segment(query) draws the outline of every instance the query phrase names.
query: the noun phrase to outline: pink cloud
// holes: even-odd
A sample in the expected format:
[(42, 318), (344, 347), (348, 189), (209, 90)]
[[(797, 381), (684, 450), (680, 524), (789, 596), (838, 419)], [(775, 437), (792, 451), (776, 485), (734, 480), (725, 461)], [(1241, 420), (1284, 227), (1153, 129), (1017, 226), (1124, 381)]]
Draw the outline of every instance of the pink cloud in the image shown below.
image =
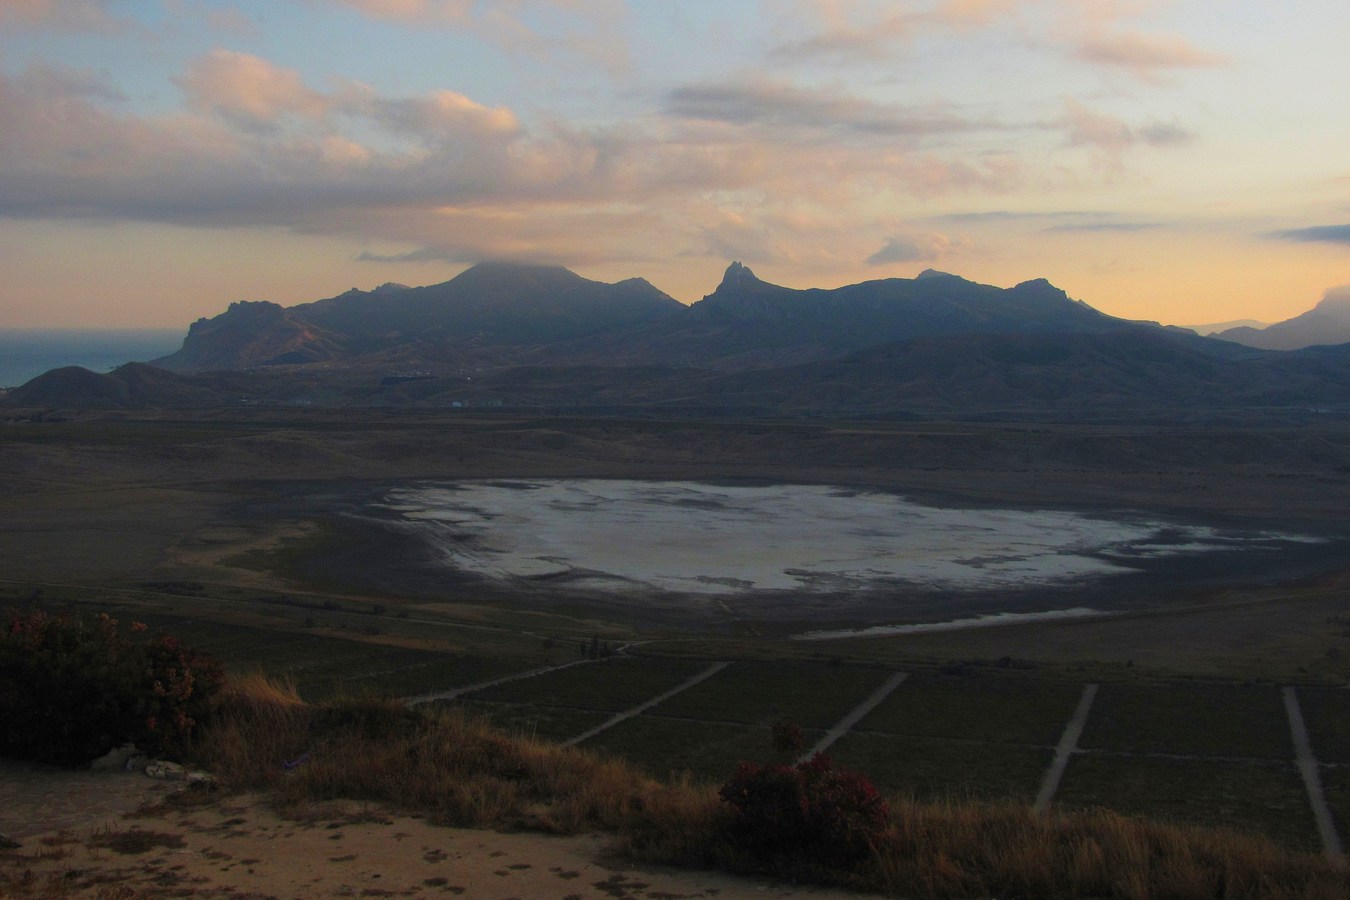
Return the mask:
[(120, 29), (125, 24), (108, 12), (109, 0), (4, 0), (0, 5), (0, 25), (7, 24), (34, 27), (49, 27), (96, 31), (111, 31)]
[(276, 124), (284, 115), (296, 115), (307, 118), (320, 118), (328, 111), (329, 103), (324, 96), (306, 87), (298, 72), (280, 67), (258, 57), (217, 48), (195, 62), (176, 80), (194, 108), (211, 111), (243, 123), (266, 126)]
[(1073, 52), (1077, 58), (1090, 63), (1124, 69), (1145, 80), (1157, 81), (1161, 71), (1173, 69), (1222, 66), (1228, 63), (1227, 58), (1197, 48), (1183, 37), (1176, 35), (1153, 35), (1134, 32), (1119, 32), (1093, 34), (1081, 40)]
[(1170, 146), (1185, 143), (1192, 139), (1193, 135), (1178, 125), (1152, 123), (1139, 127), (1132, 126), (1117, 117), (1095, 111), (1073, 98), (1065, 98), (1065, 117), (1064, 124), (1070, 145), (1089, 145), (1116, 155), (1133, 145), (1142, 144), (1158, 147)]
[(474, 0), (332, 0), (340, 5), (352, 8), (366, 15), (414, 24), (464, 24), (470, 21)]

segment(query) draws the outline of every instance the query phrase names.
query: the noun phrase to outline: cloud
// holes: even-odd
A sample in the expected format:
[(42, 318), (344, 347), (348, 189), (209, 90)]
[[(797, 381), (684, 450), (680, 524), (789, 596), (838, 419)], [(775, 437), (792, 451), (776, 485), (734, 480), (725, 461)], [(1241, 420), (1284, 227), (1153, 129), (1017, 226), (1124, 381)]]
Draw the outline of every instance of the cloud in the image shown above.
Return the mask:
[(804, 4), (802, 11), (818, 23), (807, 37), (783, 43), (770, 50), (770, 58), (778, 62), (793, 62), (803, 59), (832, 59), (843, 62), (872, 61), (886, 58), (900, 45), (933, 28), (965, 31), (990, 26), (1018, 9), (1017, 0), (945, 0), (928, 9), (907, 9), (897, 13), (892, 3), (875, 4), (845, 0), (816, 0)]
[(284, 116), (293, 115), (314, 119), (322, 117), (330, 108), (330, 101), (318, 92), (306, 87), (298, 72), (277, 66), (256, 56), (226, 50), (216, 49), (192, 63), (186, 73), (174, 80), (186, 95), (192, 108), (210, 111), (251, 127), (272, 127)]
[(867, 258), (866, 263), (871, 266), (877, 266), (895, 263), (922, 262), (942, 260), (955, 247), (968, 247), (968, 241), (961, 239), (953, 239), (944, 234), (936, 233), (920, 235), (903, 235), (890, 238), (882, 248)]
[[(967, 119), (940, 105), (916, 110), (874, 101), (841, 88), (807, 88), (763, 77), (685, 86), (665, 93), (657, 109), (615, 124), (573, 124), (559, 117), (532, 120), (449, 87), (399, 95), (344, 79), (310, 83), (295, 70), (251, 54), (217, 48), (189, 62), (175, 80), (185, 100), (180, 110), (141, 114), (97, 73), (46, 65), (0, 77), (0, 217), (162, 222), (188, 226), (265, 227), (352, 238), (368, 262), (460, 262), (486, 258), (551, 260), (571, 265), (619, 259), (742, 258), (837, 272), (857, 264), (860, 246), (878, 248), (872, 264), (939, 258), (964, 246), (958, 239), (911, 232), (877, 212), (913, 198), (999, 194), (1064, 176), (1034, 154), (981, 144), (980, 136), (1002, 135), (1008, 127)], [(1053, 139), (1069, 126), (1059, 120), (1024, 127)], [(1143, 128), (1122, 126), (1136, 143), (1151, 141)], [(1107, 145), (1121, 133), (1096, 123)]]
[(386, 254), (369, 251), (361, 251), (353, 259), (362, 262), (397, 263), (420, 262), (476, 262), (478, 257), (446, 249), (441, 249), (424, 246), (408, 252)]
[(207, 23), (210, 28), (216, 31), (242, 37), (254, 38), (261, 37), (262, 30), (258, 22), (240, 10), (232, 8), (211, 10), (207, 12)]
[(115, 4), (110, 0), (4, 0), (0, 5), (0, 25), (102, 32), (114, 32), (123, 30), (127, 25), (126, 21), (110, 13), (107, 9)]
[(676, 116), (722, 122), (732, 125), (795, 129), (844, 131), (885, 136), (916, 136), (965, 131), (994, 126), (967, 121), (939, 107), (923, 110), (907, 109), (868, 100), (834, 89), (807, 89), (765, 77), (750, 76), (727, 82), (688, 85), (671, 90), (666, 99), (666, 111)]
[(1101, 151), (1100, 161), (1112, 168), (1120, 168), (1123, 151), (1140, 144), (1153, 147), (1174, 147), (1190, 142), (1195, 137), (1192, 133), (1175, 124), (1153, 123), (1138, 127), (1130, 125), (1123, 120), (1091, 109), (1072, 97), (1064, 99), (1065, 115), (1062, 125), (1066, 133), (1066, 141), (1071, 146), (1088, 146)]
[(935, 11), (934, 15), (936, 19), (952, 27), (961, 28), (970, 28), (987, 26), (1018, 9), (1019, 0), (944, 0)]
[(837, 58), (849, 61), (861, 59), (876, 60), (888, 54), (892, 46), (912, 36), (916, 24), (912, 15), (903, 13), (860, 25), (855, 25), (837, 18), (823, 29), (806, 38), (776, 46), (769, 56), (778, 61), (794, 61), (804, 58)]
[(1199, 49), (1179, 35), (1151, 34), (1123, 31), (1111, 33), (1093, 33), (1079, 40), (1073, 50), (1073, 55), (1078, 59), (1095, 65), (1112, 67), (1125, 70), (1142, 80), (1156, 82), (1161, 80), (1161, 71), (1184, 68), (1214, 67), (1226, 65), (1229, 61), (1226, 57)]
[[(509, 108), (486, 106), (459, 92), (440, 90), (412, 96), (384, 96), (355, 83), (338, 83), (326, 92), (309, 87), (295, 72), (244, 54), (216, 51), (194, 62), (179, 79), (190, 104), (185, 112), (143, 117), (114, 106), (113, 93), (87, 73), (44, 66), (0, 78), (0, 216), (158, 221), (189, 225), (280, 226), (305, 231), (355, 233), (365, 226), (390, 239), (434, 246), (428, 239), (392, 226), (401, 218), (441, 228), (443, 219), (417, 219), (417, 211), (453, 208), (484, 210), (527, 207), (514, 224), (534, 216), (543, 232), (560, 222), (549, 207), (602, 208), (607, 204), (664, 204), (704, 190), (739, 190), (765, 172), (763, 153), (734, 143), (622, 127), (576, 129), (560, 121), (528, 130)], [(580, 219), (565, 225), (581, 234)], [(508, 228), (493, 232), (506, 240)]]
[(466, 24), (471, 21), (474, 0), (330, 0), (338, 5), (351, 8), (368, 16), (412, 24)]
[(965, 225), (1028, 223), (1041, 233), (1128, 233), (1167, 228), (1171, 223), (1160, 221), (1145, 221), (1121, 219), (1116, 213), (1100, 210), (1068, 210), (1022, 211), (994, 210), (981, 212), (953, 213), (932, 217), (927, 221)]
[(1107, 232), (1127, 233), (1151, 230), (1163, 227), (1161, 223), (1153, 222), (1109, 221), (1055, 225), (1043, 230), (1048, 233)]
[(1020, 221), (1025, 220), (1063, 219), (1069, 217), (1087, 217), (1105, 214), (1080, 210), (1056, 211), (1025, 211), (991, 210), (977, 212), (951, 213), (932, 217), (931, 221), (962, 223), (972, 222), (976, 223)]
[(331, 3), (354, 10), (369, 17), (417, 28), (453, 28), (472, 32), (493, 42), (507, 52), (518, 55), (548, 56), (558, 60), (577, 59), (599, 63), (609, 74), (617, 76), (629, 73), (632, 61), (619, 26), (628, 16), (627, 4), (619, 0), (501, 0), (488, 4), (467, 0), (310, 0)]
[(1341, 225), (1317, 226), (1271, 232), (1267, 236), (1283, 240), (1299, 242), (1319, 242), (1343, 244), (1350, 244), (1350, 223)]
[(126, 100), (126, 95), (110, 84), (109, 75), (88, 69), (77, 69), (58, 64), (39, 61), (29, 66), (17, 79), (17, 85), (26, 94), (36, 99), (44, 99), (55, 104), (67, 99), (89, 99), (120, 102)]
[(378, 98), (366, 91), (366, 100), (357, 99), (345, 105), (349, 112), (366, 112), (383, 124), (400, 132), (429, 137), (443, 136), (459, 138), (467, 134), (509, 137), (521, 132), (521, 125), (515, 114), (506, 107), (487, 107), (458, 92), (440, 89), (421, 97), (391, 100)]

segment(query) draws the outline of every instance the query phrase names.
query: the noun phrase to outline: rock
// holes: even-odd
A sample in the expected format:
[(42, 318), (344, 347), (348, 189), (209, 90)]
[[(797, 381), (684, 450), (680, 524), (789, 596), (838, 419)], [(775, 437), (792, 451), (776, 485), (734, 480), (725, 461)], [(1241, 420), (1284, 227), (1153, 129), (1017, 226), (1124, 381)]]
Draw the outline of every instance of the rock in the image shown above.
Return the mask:
[(90, 767), (91, 771), (104, 772), (127, 771), (129, 761), (137, 755), (136, 747), (132, 744), (127, 744), (113, 749), (103, 756), (98, 758), (91, 762)]
[(12, 839), (5, 835), (0, 834), (0, 850), (19, 849), (23, 844)]
[(190, 785), (195, 784), (213, 784), (216, 780), (212, 774), (199, 770), (186, 773), (186, 780)]
[(185, 774), (184, 767), (176, 763), (165, 761), (153, 761), (145, 767), (145, 774), (149, 777), (162, 780), (171, 781), (184, 780)]

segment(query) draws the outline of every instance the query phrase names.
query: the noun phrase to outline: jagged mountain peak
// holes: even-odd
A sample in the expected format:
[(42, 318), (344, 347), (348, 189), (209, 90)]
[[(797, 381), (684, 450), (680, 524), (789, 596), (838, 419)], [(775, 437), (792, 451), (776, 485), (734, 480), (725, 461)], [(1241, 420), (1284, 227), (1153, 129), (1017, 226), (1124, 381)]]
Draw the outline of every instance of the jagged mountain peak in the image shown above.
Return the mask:
[(736, 286), (760, 281), (750, 268), (737, 261), (732, 261), (725, 271), (721, 285), (726, 286)]

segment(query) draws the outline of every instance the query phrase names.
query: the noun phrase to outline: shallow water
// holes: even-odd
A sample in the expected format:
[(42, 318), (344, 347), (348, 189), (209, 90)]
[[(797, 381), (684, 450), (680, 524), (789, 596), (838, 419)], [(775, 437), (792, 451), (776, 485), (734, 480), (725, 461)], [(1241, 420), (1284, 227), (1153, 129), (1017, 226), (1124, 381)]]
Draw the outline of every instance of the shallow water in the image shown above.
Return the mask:
[(465, 481), (391, 490), (383, 503), (437, 550), (445, 566), (501, 582), (547, 582), (591, 592), (657, 591), (716, 596), (769, 591), (824, 593), (899, 585), (964, 592), (1063, 585), (1137, 571), (1149, 561), (1306, 541), (1312, 538), (1258, 531), (1237, 532), (1125, 514), (1093, 516), (1071, 511), (951, 508), (932, 506), (887, 493), (819, 485), (728, 486), (716, 483), (595, 480)]

